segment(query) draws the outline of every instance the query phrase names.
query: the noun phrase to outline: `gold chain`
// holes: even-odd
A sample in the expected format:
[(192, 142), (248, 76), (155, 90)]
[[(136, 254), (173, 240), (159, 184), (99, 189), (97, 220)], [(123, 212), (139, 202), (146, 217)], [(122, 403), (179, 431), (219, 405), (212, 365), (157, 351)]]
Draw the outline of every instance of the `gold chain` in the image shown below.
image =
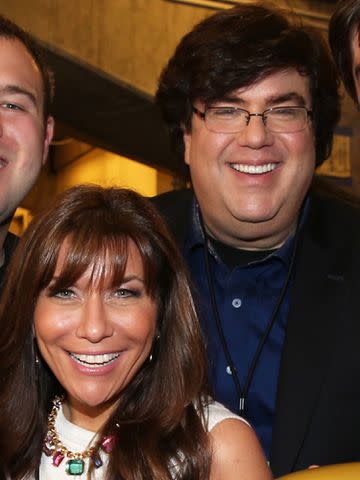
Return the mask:
[(59, 452), (69, 459), (81, 459), (83, 460), (93, 455), (95, 448), (94, 446), (89, 447), (89, 448), (82, 452), (73, 452), (67, 449), (60, 440), (56, 430), (55, 423), (59, 410), (63, 402), (64, 398), (63, 396), (56, 396), (53, 401), (53, 406), (48, 418), (48, 429), (47, 440), (51, 442), (54, 446), (56, 452)]

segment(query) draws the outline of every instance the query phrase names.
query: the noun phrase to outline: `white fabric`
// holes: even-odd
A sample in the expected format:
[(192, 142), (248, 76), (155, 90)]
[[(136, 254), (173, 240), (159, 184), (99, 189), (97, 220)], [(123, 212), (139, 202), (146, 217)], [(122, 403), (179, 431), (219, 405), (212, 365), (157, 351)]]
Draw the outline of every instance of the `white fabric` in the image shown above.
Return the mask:
[[(65, 418), (62, 407), (60, 408), (55, 422), (56, 430), (61, 441), (68, 450), (75, 452), (84, 452), (93, 441), (96, 435), (96, 433), (86, 430), (72, 423)], [(69, 476), (66, 472), (66, 464), (67, 460), (66, 457), (58, 467), (52, 466), (52, 457), (47, 457), (43, 452), (40, 467), (40, 480), (53, 480), (86, 479), (86, 475), (89, 463), (89, 459), (85, 459), (85, 469), (83, 475), (75, 475)], [(107, 456), (104, 452), (100, 452), (100, 456), (104, 464), (100, 469), (96, 469), (92, 478), (95, 480), (102, 480), (103, 477), (104, 467), (106, 468)]]
[[(81, 452), (87, 449), (97, 435), (92, 432), (79, 427), (73, 424), (66, 419), (63, 413), (63, 409), (60, 407), (55, 424), (58, 435), (62, 443), (70, 450), (76, 452)], [(85, 480), (89, 463), (89, 459), (85, 459), (85, 469), (83, 474), (79, 476), (69, 476), (66, 472), (66, 457), (62, 462), (59, 467), (52, 466), (52, 457), (48, 457), (43, 453), (40, 468), (40, 480), (59, 480), (80, 479)], [(216, 425), (225, 420), (231, 418), (237, 419), (246, 423), (246, 421), (235, 414), (231, 412), (218, 402), (211, 401), (206, 408), (206, 428), (210, 432)], [(106, 469), (107, 459), (107, 455), (103, 452), (99, 452), (103, 462), (103, 466), (95, 470), (92, 479), (97, 480), (103, 480), (103, 474)]]
[(206, 426), (209, 433), (216, 425), (224, 420), (232, 418), (242, 421), (250, 426), (246, 420), (227, 409), (227, 408), (218, 402), (214, 401), (211, 401), (208, 406), (207, 411), (207, 424)]

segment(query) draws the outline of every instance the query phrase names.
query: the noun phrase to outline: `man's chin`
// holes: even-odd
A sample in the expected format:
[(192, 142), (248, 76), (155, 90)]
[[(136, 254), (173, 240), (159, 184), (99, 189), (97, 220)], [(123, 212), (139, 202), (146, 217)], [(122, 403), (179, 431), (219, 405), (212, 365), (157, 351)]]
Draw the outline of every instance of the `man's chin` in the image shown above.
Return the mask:
[(272, 221), (276, 218), (278, 211), (273, 211), (269, 209), (243, 209), (242, 211), (234, 212), (234, 217), (242, 223), (248, 224), (259, 225), (263, 224), (265, 225)]

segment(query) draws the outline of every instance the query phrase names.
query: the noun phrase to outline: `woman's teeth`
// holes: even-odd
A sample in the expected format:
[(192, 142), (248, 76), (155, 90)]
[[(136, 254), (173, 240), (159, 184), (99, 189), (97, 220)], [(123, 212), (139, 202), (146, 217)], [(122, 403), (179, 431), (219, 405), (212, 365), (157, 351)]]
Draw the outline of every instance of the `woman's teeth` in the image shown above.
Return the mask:
[(84, 354), (76, 354), (70, 352), (70, 356), (78, 363), (84, 366), (103, 366), (109, 364), (115, 360), (119, 357), (120, 353), (116, 353), (98, 354), (94, 355)]

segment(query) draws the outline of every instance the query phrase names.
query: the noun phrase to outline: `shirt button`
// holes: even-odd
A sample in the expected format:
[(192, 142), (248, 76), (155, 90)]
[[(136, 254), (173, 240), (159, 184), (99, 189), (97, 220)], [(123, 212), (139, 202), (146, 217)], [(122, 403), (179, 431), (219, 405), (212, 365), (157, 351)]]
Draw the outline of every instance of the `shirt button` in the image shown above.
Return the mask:
[(240, 307), (242, 303), (241, 299), (237, 298), (234, 298), (232, 301), (232, 305), (234, 308), (238, 308)]
[(226, 368), (226, 373), (230, 375), (232, 375), (231, 368), (232, 367), (228, 366)]

